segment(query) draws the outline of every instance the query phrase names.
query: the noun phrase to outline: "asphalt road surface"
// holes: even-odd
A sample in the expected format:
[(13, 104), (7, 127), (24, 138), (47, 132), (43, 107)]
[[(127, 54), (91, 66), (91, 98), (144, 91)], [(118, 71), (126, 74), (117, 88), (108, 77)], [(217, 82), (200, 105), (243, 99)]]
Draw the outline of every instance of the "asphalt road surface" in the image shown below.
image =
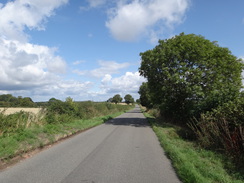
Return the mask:
[(137, 105), (136, 108), (106, 123), (91, 129), (64, 141), (48, 149), (41, 152), (30, 158), (23, 161), (12, 167), (0, 172), (0, 182), (3, 183), (180, 183), (173, 169), (170, 162), (166, 157), (155, 135)]

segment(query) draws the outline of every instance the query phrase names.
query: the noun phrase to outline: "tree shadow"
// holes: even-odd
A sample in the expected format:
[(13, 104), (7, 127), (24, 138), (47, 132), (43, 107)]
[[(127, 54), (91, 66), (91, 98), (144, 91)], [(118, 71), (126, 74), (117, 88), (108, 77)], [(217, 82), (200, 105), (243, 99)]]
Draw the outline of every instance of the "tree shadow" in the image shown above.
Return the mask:
[(143, 127), (150, 127), (150, 126), (146, 118), (115, 118), (113, 119), (108, 121), (103, 124), (108, 125), (123, 126)]
[[(108, 125), (125, 126), (142, 127), (150, 127), (150, 124), (149, 124), (147, 119), (143, 116), (144, 117), (119, 117), (109, 120), (103, 124)], [(134, 109), (127, 112), (126, 113), (126, 114), (139, 113), (137, 114), (142, 113), (140, 108), (138, 107), (140, 106), (136, 106)], [(129, 114), (128, 116), (130, 116)]]
[(143, 113), (139, 110), (134, 110), (126, 112), (127, 113)]

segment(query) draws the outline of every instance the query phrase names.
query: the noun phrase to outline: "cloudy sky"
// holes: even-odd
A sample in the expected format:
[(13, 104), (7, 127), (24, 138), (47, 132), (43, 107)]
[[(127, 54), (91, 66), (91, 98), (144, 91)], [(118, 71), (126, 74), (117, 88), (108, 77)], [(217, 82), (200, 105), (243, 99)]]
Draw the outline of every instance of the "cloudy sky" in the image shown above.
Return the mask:
[(244, 0), (238, 0), (153, 0), (0, 0), (0, 94), (10, 93), (16, 96), (30, 97), (35, 101), (45, 101), (53, 97), (63, 100), (69, 96), (78, 101), (85, 100), (104, 101), (118, 93), (123, 97), (127, 94), (131, 94), (135, 99), (139, 98), (138, 88), (145, 79), (139, 76), (138, 69), (140, 62), (140, 53), (153, 48), (157, 43), (158, 39), (166, 39), (183, 32), (201, 35), (212, 41), (218, 41), (221, 46), (229, 48), (236, 57), (244, 58)]

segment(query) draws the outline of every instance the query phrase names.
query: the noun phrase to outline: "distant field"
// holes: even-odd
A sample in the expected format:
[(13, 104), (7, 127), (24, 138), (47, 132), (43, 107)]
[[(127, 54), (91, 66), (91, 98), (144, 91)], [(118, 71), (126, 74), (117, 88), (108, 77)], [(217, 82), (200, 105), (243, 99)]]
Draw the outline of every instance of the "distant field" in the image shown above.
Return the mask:
[(7, 115), (22, 111), (31, 112), (35, 114), (36, 114), (42, 109), (40, 108), (0, 108), (0, 112), (4, 110), (5, 110), (4, 113), (5, 114)]
[[(31, 112), (35, 114), (36, 114), (43, 108), (27, 108), (15, 107), (17, 108), (11, 107), (8, 108), (0, 107), (0, 112), (4, 110), (5, 110), (4, 113), (5, 114), (7, 115), (22, 111)], [(128, 105), (125, 103), (117, 103), (120, 105)], [(130, 105), (132, 105), (131, 103)]]
[[(129, 104), (123, 103), (119, 103), (118, 104), (123, 105), (127, 105)], [(130, 105), (132, 105), (131, 103)]]

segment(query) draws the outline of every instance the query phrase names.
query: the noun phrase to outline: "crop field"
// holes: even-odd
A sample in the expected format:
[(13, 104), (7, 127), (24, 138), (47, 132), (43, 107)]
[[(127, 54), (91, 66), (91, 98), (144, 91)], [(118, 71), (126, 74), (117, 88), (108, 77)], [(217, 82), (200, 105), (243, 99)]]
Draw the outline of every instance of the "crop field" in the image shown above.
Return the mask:
[(43, 108), (23, 108), (19, 107), (21, 108), (0, 108), (0, 112), (4, 111), (4, 114), (8, 115), (10, 114), (14, 114), (14, 113), (22, 111), (29, 112), (36, 114), (38, 114), (38, 112)]

